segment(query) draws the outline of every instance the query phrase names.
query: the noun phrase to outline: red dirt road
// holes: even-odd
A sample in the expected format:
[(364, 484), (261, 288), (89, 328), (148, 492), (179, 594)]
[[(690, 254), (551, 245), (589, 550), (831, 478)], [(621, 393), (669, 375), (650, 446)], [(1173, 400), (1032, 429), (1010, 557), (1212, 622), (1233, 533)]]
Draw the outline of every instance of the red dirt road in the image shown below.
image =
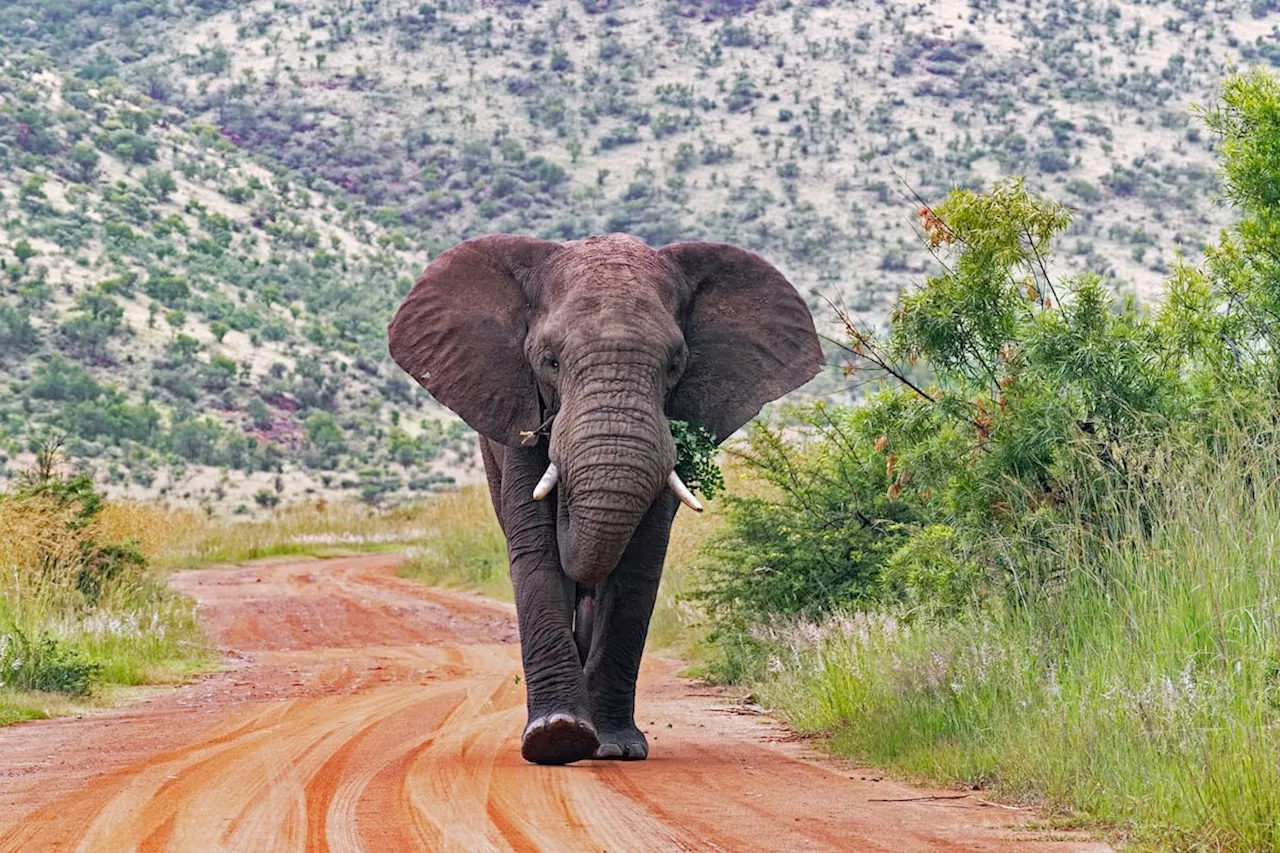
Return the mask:
[(412, 851), (1011, 851), (1094, 851), (1104, 844), (1050, 841), (1009, 827), (1031, 815), (983, 804), (980, 798), (899, 801), (939, 794), (874, 780), (873, 774), (813, 760), (774, 722), (734, 711), (724, 696), (673, 676), (670, 663), (648, 662), (639, 705), (653, 756), (644, 763), (585, 762), (562, 768), (534, 767), (519, 759), (518, 740), (525, 719), (513, 614), (507, 606), (427, 588), (394, 577), (395, 557), (376, 556), (189, 572), (175, 576), (174, 584), (200, 602), (202, 617), (234, 666), (186, 687), (109, 713), (0, 728), (0, 851)]

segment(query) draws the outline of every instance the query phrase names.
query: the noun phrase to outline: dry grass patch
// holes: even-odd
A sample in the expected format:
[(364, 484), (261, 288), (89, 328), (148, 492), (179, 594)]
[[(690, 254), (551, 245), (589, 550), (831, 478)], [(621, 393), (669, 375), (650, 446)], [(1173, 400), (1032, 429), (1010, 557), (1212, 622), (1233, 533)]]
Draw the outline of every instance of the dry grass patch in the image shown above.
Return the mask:
[[(154, 522), (157, 528), (169, 531), (159, 558), (164, 565), (187, 568), (219, 563), (234, 563), (274, 556), (292, 555), (322, 557), (352, 552), (389, 551), (425, 544), (434, 534), (429, 507), (435, 503), (380, 509), (353, 502), (333, 503), (317, 501), (280, 508), (264, 520), (247, 520), (210, 518), (196, 512), (153, 510), (159, 517)], [(145, 515), (145, 507), (139, 507), (139, 515)]]
[(86, 477), (63, 479), (57, 472), (57, 447), (45, 454), (45, 464), (10, 492), (0, 493), (0, 725), (67, 712), (108, 700), (114, 687), (175, 681), (212, 664), (211, 652), (196, 622), (192, 602), (174, 593), (148, 566), (148, 550), (163, 540), (169, 528), (149, 509), (107, 506)]

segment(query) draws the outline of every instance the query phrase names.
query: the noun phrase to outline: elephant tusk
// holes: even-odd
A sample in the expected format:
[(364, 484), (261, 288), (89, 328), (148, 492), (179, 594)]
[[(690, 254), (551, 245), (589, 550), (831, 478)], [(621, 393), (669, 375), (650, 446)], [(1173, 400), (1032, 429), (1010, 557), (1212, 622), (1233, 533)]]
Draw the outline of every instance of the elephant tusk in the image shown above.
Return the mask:
[(558, 481), (558, 471), (557, 467), (554, 463), (550, 463), (544, 474), (533, 490), (533, 496), (534, 500), (540, 501), (546, 497), (556, 485)]
[(667, 481), (669, 486), (686, 506), (696, 512), (703, 512), (703, 506), (683, 482), (674, 470), (670, 474)]

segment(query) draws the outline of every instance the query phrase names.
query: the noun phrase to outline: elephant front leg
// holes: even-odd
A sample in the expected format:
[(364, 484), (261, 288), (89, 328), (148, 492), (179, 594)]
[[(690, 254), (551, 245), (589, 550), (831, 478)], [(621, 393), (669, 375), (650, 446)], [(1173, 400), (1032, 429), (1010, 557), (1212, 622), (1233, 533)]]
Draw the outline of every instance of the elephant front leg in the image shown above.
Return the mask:
[(591, 721), (584, 676), (572, 630), (572, 616), (575, 598), (575, 585), (556, 566), (523, 570), (513, 566), (522, 659), (527, 691), (528, 723), (523, 733), (521, 751), (526, 760), (541, 764), (563, 764), (592, 757), (598, 746), (596, 730)]
[(596, 730), (591, 721), (585, 678), (573, 632), (573, 616), (576, 599), (576, 585), (560, 570), (553, 519), (545, 505), (531, 501), (533, 483), (523, 469), (511, 471), (510, 457), (518, 454), (509, 450), (503, 478), (503, 525), (507, 540), (516, 605), (527, 698), (528, 722), (522, 737), (521, 754), (526, 760), (541, 764), (564, 764), (593, 757), (598, 745)]
[(591, 714), (601, 744), (594, 754), (597, 759), (640, 760), (647, 758), (649, 743), (635, 722), (635, 694), (641, 659), (660, 580), (672, 522), (679, 502), (673, 494), (664, 492), (642, 521), (613, 573), (597, 587), (595, 626), (585, 669)]

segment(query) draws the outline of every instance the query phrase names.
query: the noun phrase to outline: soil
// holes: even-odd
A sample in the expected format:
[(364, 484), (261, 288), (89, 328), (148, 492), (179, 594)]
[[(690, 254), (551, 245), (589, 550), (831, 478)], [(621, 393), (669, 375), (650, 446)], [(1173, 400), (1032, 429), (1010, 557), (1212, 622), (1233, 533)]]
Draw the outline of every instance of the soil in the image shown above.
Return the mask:
[(227, 657), (227, 669), (113, 712), (20, 725), (0, 731), (0, 851), (483, 851), (1095, 851), (1109, 848), (1083, 839), (1051, 840), (1045, 832), (1026, 830), (1035, 813), (988, 803), (980, 792), (912, 790), (870, 771), (821, 760), (779, 724), (723, 692), (675, 675), (676, 663), (650, 657), (643, 672), (639, 722), (651, 741), (651, 759), (640, 763), (583, 762), (569, 767), (537, 767), (520, 760), (518, 739), (526, 718), (513, 609), (475, 596), (430, 589), (394, 576), (396, 557), (380, 556), (257, 565), (178, 574), (173, 584), (199, 601), (202, 617)]

